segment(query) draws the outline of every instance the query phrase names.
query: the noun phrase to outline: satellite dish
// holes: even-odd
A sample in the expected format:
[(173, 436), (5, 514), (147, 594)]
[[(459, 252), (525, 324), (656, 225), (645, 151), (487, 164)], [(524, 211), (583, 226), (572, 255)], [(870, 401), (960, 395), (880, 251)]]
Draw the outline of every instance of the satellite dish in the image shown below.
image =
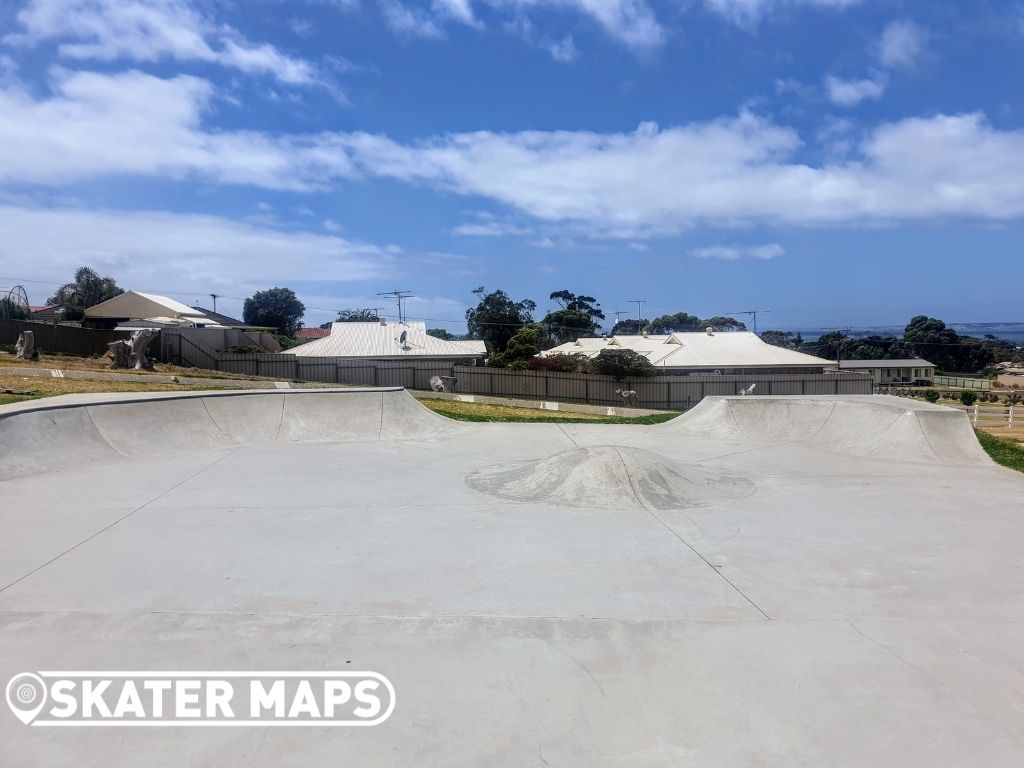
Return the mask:
[(757, 384), (753, 383), (747, 388), (741, 389), (739, 393), (740, 396), (749, 396), (753, 393), (756, 388)]
[(399, 343), (404, 346), (406, 344), (407, 338), (407, 331), (403, 330), (399, 338)]

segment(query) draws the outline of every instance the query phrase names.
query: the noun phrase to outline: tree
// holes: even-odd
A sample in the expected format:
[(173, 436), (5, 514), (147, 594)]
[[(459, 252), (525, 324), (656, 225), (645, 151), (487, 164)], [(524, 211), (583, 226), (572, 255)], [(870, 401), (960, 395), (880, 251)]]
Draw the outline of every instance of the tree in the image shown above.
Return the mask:
[(337, 318), (336, 322), (380, 322), (376, 310), (368, 309), (351, 309), (349, 310), (342, 310), (338, 312)]
[(0, 319), (28, 320), (28, 312), (22, 304), (16, 303), (6, 295), (0, 298)]
[(611, 335), (641, 335), (645, 328), (649, 325), (649, 321), (645, 319), (629, 319), (619, 321), (614, 324), (611, 330)]
[(425, 330), (427, 335), (440, 339), (448, 341), (452, 341), (457, 339), (456, 336), (445, 329), (435, 328)]
[(685, 312), (681, 312), (671, 315), (665, 315), (655, 318), (645, 329), (647, 333), (658, 335), (665, 335), (678, 332), (689, 332), (702, 331), (707, 327), (699, 317), (691, 315)]
[(746, 324), (731, 317), (716, 316), (703, 321), (704, 328), (711, 327), (717, 331), (721, 331), (725, 332), (732, 331), (747, 331)]
[(300, 327), (305, 308), (292, 289), (276, 287), (265, 291), (259, 291), (245, 300), (243, 308), (243, 319), (247, 324), (259, 326), (273, 327), (282, 335), (293, 336)]
[(90, 267), (82, 266), (74, 273), (74, 281), (63, 285), (47, 301), (47, 305), (59, 305), (63, 307), (63, 320), (82, 320), (86, 309), (124, 293), (112, 277), (100, 275)]
[(549, 298), (560, 304), (560, 309), (548, 313), (542, 321), (557, 344), (573, 341), (582, 336), (594, 336), (600, 327), (599, 320), (604, 320), (605, 316), (595, 298), (583, 295), (577, 295), (565, 290), (552, 292)]
[(804, 343), (801, 334), (778, 330), (766, 330), (760, 334), (761, 339), (766, 343), (775, 346), (793, 350), (798, 350)]
[(905, 329), (903, 340), (916, 356), (925, 358), (936, 365), (940, 370), (952, 372), (972, 372), (981, 371), (991, 365), (995, 359), (993, 346), (980, 339), (960, 336), (939, 319), (921, 315), (913, 317)]
[(493, 355), (504, 351), (512, 337), (525, 325), (533, 320), (532, 314), (536, 307), (535, 302), (525, 299), (515, 303), (503, 290), (497, 290), (490, 293), (482, 286), (472, 292), (480, 299), (478, 305), (466, 311), (466, 323), (470, 338), (483, 340), (489, 352)]
[(491, 355), (487, 363), (494, 367), (510, 367), (519, 360), (524, 364), (545, 348), (551, 344), (545, 328), (537, 323), (531, 323), (521, 327), (517, 333), (509, 340), (505, 350)]
[(653, 375), (654, 369), (649, 360), (644, 356), (630, 349), (622, 349), (616, 350), (604, 349), (591, 362), (591, 369), (593, 373), (611, 376), (620, 381), (627, 377), (647, 377)]

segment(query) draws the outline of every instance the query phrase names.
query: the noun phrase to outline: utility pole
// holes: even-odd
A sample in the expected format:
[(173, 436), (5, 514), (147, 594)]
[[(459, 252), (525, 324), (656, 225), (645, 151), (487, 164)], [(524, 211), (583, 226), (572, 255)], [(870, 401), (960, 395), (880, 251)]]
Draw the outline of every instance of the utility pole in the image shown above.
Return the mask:
[(637, 311), (638, 327), (638, 334), (642, 334), (642, 306), (646, 301), (646, 299), (639, 300), (629, 300), (629, 303), (637, 303), (638, 307)]
[(614, 332), (614, 327), (617, 326), (620, 320), (620, 316), (623, 315), (630, 314), (625, 311), (614, 311), (608, 313), (615, 315), (615, 324), (612, 329)]
[(216, 313), (217, 309), (217, 299), (219, 298), (219, 294), (212, 293), (208, 295), (211, 297), (213, 304), (213, 312)]

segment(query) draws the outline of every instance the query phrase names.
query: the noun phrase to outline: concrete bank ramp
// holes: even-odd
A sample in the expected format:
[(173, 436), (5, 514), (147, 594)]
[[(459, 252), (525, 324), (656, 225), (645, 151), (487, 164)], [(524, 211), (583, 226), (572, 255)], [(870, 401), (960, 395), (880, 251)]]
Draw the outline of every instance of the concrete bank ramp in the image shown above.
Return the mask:
[(95, 462), (110, 462), (173, 453), (283, 442), (327, 442), (431, 438), (453, 434), (465, 428), (428, 410), (402, 388), (360, 389), (332, 389), (183, 393), (140, 393), (97, 395), (70, 395), (0, 407), (0, 480)]
[(991, 463), (976, 439), (966, 414), (958, 410), (893, 396), (854, 395), (850, 396), (708, 397), (681, 417), (665, 424), (662, 429), (722, 438), (808, 443), (825, 450), (852, 455), (899, 461), (936, 462), (955, 464), (987, 465)]

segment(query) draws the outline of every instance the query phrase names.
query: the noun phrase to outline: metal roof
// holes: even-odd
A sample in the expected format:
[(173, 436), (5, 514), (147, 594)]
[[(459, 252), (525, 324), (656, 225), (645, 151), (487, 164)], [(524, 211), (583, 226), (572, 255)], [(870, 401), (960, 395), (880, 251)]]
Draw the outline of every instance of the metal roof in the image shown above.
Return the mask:
[(331, 324), (330, 334), (326, 337), (289, 349), (284, 353), (307, 357), (392, 357), (415, 356), (448, 357), (478, 357), (487, 354), (483, 341), (448, 341), (428, 335), (424, 323), (336, 322)]
[(710, 334), (704, 333), (676, 333), (665, 336), (630, 336), (622, 335), (604, 338), (583, 338), (559, 346), (540, 354), (545, 356), (557, 353), (581, 353), (593, 358), (605, 349), (629, 349), (644, 355), (657, 367), (680, 368), (813, 367), (835, 367), (835, 362), (768, 344), (752, 332), (717, 332)]
[(838, 363), (840, 368), (858, 369), (863, 368), (926, 367), (936, 367), (932, 362), (919, 358), (911, 359), (888, 359), (866, 360), (842, 360)]

